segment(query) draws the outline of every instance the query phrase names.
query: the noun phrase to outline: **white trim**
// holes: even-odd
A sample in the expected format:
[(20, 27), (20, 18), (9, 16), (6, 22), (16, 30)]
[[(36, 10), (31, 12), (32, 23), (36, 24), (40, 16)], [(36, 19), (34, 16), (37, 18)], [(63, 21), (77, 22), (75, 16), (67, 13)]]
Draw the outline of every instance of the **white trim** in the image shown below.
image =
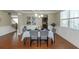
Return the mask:
[(57, 27), (57, 29), (56, 33), (65, 39), (70, 42), (74, 45), (79, 48), (79, 31), (73, 30), (69, 28), (59, 27)]

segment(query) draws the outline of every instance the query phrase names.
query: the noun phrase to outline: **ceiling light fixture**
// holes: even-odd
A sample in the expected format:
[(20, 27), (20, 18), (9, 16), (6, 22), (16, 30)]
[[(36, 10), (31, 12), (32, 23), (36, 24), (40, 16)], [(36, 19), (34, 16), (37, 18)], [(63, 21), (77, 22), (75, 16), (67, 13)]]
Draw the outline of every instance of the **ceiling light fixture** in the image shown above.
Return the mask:
[(39, 14), (35, 14), (35, 17), (39, 16), (37, 15)]
[(35, 14), (35, 17), (40, 17), (38, 18), (43, 17), (45, 16), (42, 14), (41, 15)]
[(43, 17), (43, 15), (40, 16)]

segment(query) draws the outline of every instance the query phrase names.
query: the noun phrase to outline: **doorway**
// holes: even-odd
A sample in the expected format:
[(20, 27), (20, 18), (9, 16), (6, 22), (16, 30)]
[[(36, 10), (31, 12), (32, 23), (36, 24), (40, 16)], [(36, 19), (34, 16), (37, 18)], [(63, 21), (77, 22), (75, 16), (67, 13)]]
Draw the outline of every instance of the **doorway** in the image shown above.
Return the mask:
[(42, 20), (42, 28), (46, 28), (47, 30), (48, 26), (48, 17), (43, 17)]

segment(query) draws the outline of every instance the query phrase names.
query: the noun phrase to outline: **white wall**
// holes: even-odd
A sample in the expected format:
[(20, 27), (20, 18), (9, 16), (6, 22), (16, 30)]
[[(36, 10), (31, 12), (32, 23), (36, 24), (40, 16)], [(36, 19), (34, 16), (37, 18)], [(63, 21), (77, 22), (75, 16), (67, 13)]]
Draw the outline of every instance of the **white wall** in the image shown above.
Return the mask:
[(75, 45), (75, 46), (79, 48), (79, 31), (73, 30), (69, 28), (57, 27), (57, 32), (60, 36), (64, 38), (68, 41)]
[[(34, 16), (34, 14), (32, 13), (25, 13), (27, 14), (18, 15), (19, 19), (19, 25), (20, 27), (28, 24), (26, 24), (27, 22), (27, 16)], [(36, 24), (37, 26), (41, 26), (42, 22), (43, 21), (39, 18), (36, 19)]]
[[(57, 34), (59, 34), (62, 37), (73, 44), (74, 45), (79, 48), (79, 31), (68, 28), (62, 27), (59, 26), (60, 21), (57, 22), (58, 23), (58, 26), (57, 26)], [(59, 12), (57, 16), (57, 18), (59, 20), (59, 17), (60, 15), (59, 15)], [(58, 15), (59, 15), (59, 16)]]
[[(34, 16), (34, 13), (26, 13), (24, 14), (18, 15), (19, 19), (18, 23), (19, 33), (21, 31), (20, 28), (21, 28), (25, 25), (28, 25), (26, 24), (27, 20), (27, 16)], [(53, 24), (51, 23), (55, 22), (55, 18), (56, 18), (54, 13), (48, 13), (48, 25)], [(42, 19), (41, 18), (37, 18), (36, 21), (36, 26), (39, 26), (41, 29), (42, 25)]]
[(7, 34), (11, 32), (14, 32), (15, 30), (15, 29), (11, 27), (11, 19), (10, 15), (7, 14), (9, 13), (2, 11), (0, 11), (0, 36), (6, 35)]
[[(27, 18), (25, 17), (30, 16), (34, 16), (34, 14), (30, 13), (25, 13), (27, 14), (18, 15), (19, 19), (19, 25), (21, 26), (22, 25), (26, 25)], [(49, 25), (54, 22), (55, 22), (55, 17), (56, 19), (55, 14), (56, 13), (48, 13), (48, 25)], [(36, 25), (40, 25), (41, 27), (42, 21), (40, 18), (37, 18), (36, 23)]]
[(0, 26), (6, 26), (11, 25), (10, 16), (8, 15), (9, 14), (3, 11), (0, 11)]

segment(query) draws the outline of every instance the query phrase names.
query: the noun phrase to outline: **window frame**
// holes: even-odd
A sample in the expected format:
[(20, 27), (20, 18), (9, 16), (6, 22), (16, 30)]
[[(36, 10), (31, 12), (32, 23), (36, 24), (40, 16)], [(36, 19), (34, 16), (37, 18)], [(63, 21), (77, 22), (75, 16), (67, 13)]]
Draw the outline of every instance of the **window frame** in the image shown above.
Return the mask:
[[(72, 28), (71, 27), (71, 19), (78, 19), (79, 19), (79, 15), (78, 17), (73, 17), (71, 18), (70, 15), (70, 11), (72, 10), (68, 10), (69, 12), (68, 17), (69, 15), (69, 18), (61, 19), (61, 17), (60, 15), (60, 27), (64, 27), (76, 30), (79, 30), (78, 28), (74, 28), (76, 29)], [(68, 26), (61, 26), (61, 22), (62, 24), (61, 20), (62, 22), (64, 20), (68, 20)], [(61, 11), (60, 14), (61, 15), (61, 12), (65, 12), (63, 11)], [(74, 22), (74, 24), (75, 24), (75, 23)], [(72, 24), (72, 26), (73, 26), (73, 25)]]
[[(61, 16), (61, 12), (63, 12), (66, 10), (60, 12), (60, 26), (63, 27), (67, 27), (65, 28), (69, 27), (69, 16), (70, 16), (68, 12), (68, 16), (67, 14), (68, 18), (63, 18), (62, 20)], [(64, 20), (68, 20), (67, 26), (61, 26), (61, 21), (63, 21)], [(65, 11), (70, 12), (69, 10), (68, 10)]]

